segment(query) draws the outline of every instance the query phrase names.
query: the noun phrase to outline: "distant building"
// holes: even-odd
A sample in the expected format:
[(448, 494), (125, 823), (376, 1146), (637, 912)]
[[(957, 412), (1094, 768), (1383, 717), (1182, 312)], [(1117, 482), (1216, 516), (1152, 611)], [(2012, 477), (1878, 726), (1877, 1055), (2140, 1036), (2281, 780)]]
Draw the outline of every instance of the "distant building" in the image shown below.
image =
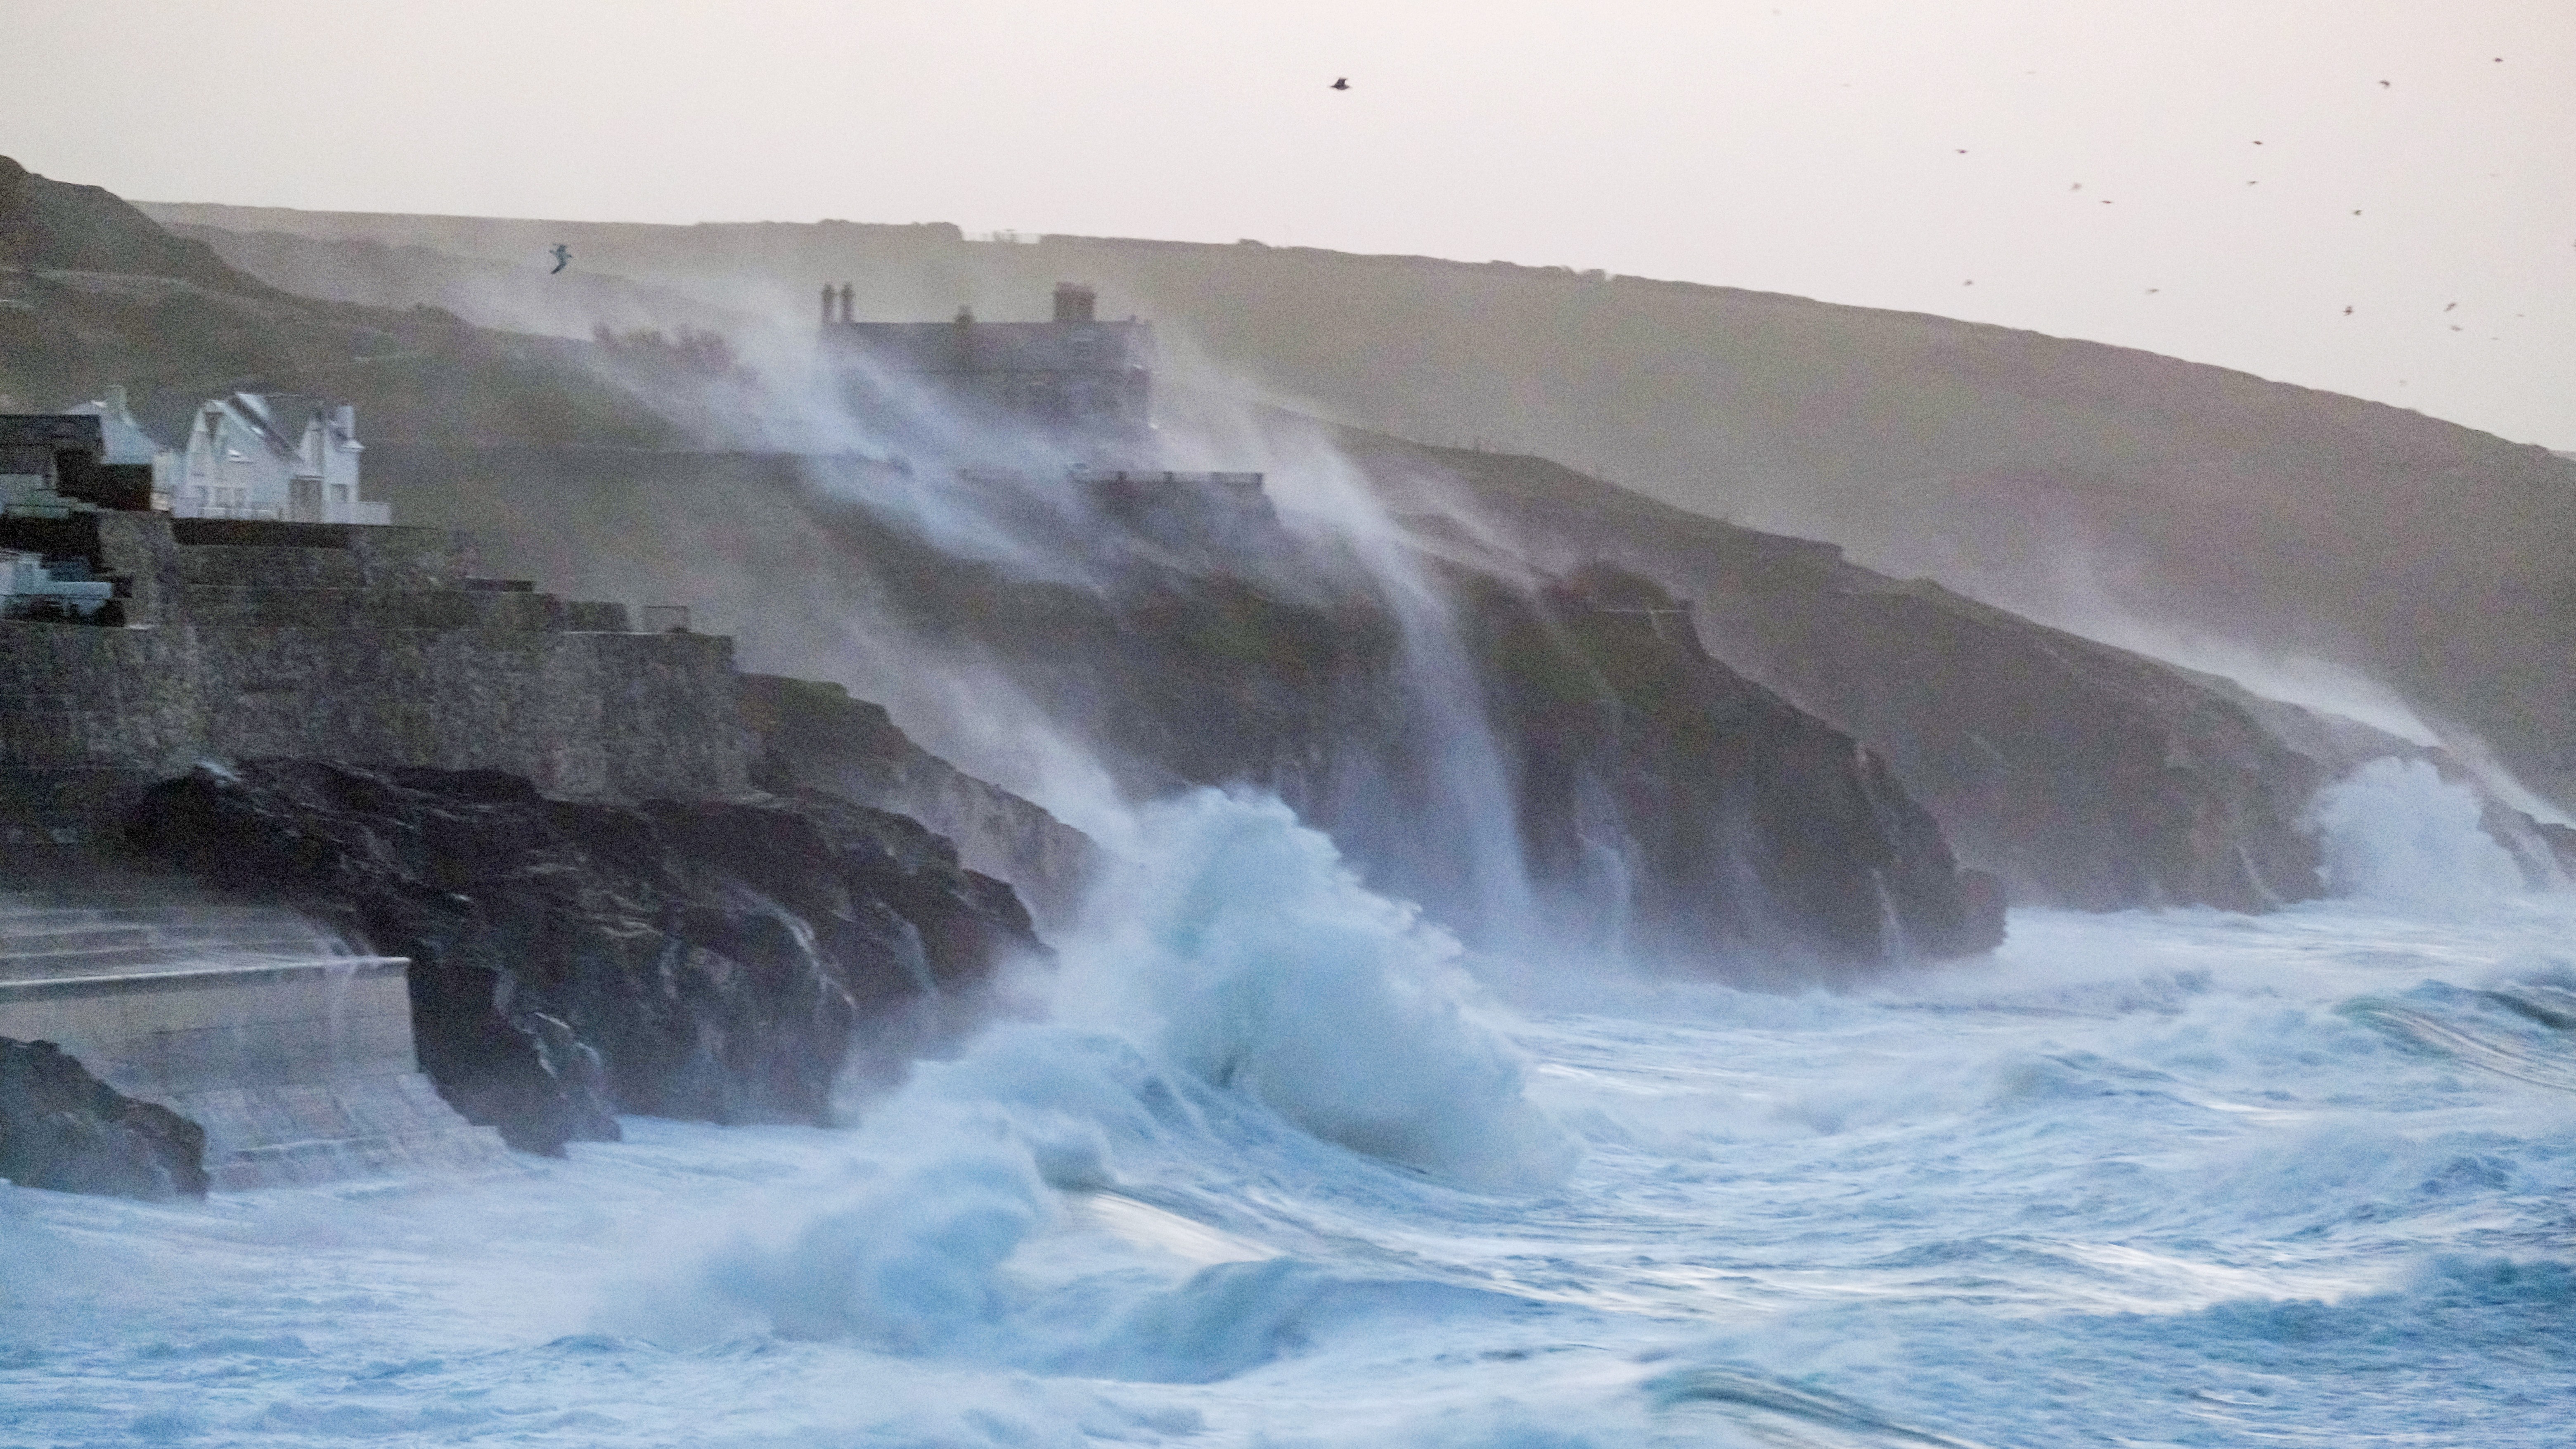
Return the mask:
[(170, 511), (181, 517), (241, 518), (323, 523), (384, 524), (391, 522), (389, 504), (364, 501), (358, 492), (362, 445), (356, 437), (354, 407), (292, 396), (241, 392), (202, 404), (194, 414), (170, 497)]
[(900, 441), (960, 462), (1031, 462), (1047, 456), (1061, 461), (1116, 465), (1145, 462), (1151, 451), (1152, 327), (1136, 320), (1103, 322), (1095, 317), (1096, 296), (1091, 288), (1066, 282), (1055, 288), (1052, 321), (983, 323), (964, 308), (948, 323), (853, 322), (849, 286), (822, 289), (821, 351), (855, 413)]

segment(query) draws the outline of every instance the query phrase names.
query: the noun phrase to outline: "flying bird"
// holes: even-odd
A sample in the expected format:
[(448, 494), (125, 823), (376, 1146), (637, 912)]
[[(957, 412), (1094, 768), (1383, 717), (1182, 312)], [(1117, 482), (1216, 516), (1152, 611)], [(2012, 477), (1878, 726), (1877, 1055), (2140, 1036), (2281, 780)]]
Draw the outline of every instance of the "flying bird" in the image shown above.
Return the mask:
[(2391, 82), (2384, 79), (2377, 82), (2381, 88), (2391, 88)]
[(569, 264), (571, 254), (567, 245), (559, 243), (552, 248), (551, 253), (555, 259), (555, 265), (549, 275), (560, 274)]
[(2348, 304), (2343, 310), (2343, 315), (2353, 315), (2355, 309)]
[(2443, 311), (2448, 312), (2456, 309), (2457, 302), (2447, 304)]
[(1329, 88), (1338, 91), (1346, 91), (1351, 88), (1346, 77), (1336, 79)]

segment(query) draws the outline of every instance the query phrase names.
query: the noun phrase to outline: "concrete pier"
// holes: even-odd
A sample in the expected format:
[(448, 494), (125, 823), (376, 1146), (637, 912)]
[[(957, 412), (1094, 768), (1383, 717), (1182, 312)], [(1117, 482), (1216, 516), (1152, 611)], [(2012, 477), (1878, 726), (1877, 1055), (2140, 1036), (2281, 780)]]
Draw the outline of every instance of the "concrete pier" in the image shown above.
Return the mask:
[(307, 1184), (378, 1173), (491, 1170), (512, 1160), (495, 1131), (466, 1124), (436, 1093), (415, 1062), (404, 960), (353, 953), (338, 937), (291, 910), (212, 899), (183, 882), (131, 882), (113, 888), (64, 886), (0, 894), (0, 1037), (53, 1041), (119, 1092), (166, 1105), (207, 1129), (207, 1171), (219, 1190)]

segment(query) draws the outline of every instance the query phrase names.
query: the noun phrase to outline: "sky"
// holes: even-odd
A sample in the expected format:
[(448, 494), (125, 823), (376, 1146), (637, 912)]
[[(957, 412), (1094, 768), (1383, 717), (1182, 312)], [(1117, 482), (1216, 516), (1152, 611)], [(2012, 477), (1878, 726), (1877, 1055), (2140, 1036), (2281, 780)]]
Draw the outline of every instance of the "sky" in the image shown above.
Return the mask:
[(2138, 347), (2412, 408), (2523, 441), (2576, 451), (2576, 0), (1821, 0), (1517, 0), (1301, 0), (1294, 4), (1153, 0), (729, 0), (339, 0), (1, 0), (12, 52), (65, 61), (12, 67), (0, 95), (0, 150), (40, 173), (150, 200), (623, 221), (777, 220), (952, 221), (965, 228), (1296, 245), (1574, 266), (1926, 312)]

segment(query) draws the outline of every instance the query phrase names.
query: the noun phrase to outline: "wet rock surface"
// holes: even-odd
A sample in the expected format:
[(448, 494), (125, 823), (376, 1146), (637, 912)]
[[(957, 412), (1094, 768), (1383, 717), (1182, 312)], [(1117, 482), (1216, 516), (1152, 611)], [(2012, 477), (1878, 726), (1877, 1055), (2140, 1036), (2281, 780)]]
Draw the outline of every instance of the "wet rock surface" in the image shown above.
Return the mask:
[(205, 1197), (210, 1183), (203, 1167), (205, 1133), (198, 1125), (163, 1106), (126, 1097), (95, 1078), (76, 1060), (48, 1041), (23, 1042), (0, 1037), (0, 1177), (23, 1187), (153, 1200)]
[(2002, 891), (1992, 877), (1960, 872), (1933, 816), (1909, 798), (1882, 760), (1847, 735), (1719, 664), (1701, 648), (1680, 601), (1646, 578), (1597, 565), (1544, 589), (1533, 606), (1508, 596), (1487, 597), (1471, 615), (1510, 738), (1519, 743), (1520, 809), (1538, 878), (1594, 881), (1582, 896), (1600, 913), (1585, 934), (1632, 957), (1668, 961), (1716, 950), (1783, 966), (1966, 955), (1999, 944), (2004, 930)]
[(1860, 740), (1935, 818), (1962, 862), (1998, 877), (2015, 903), (2095, 910), (2185, 904), (2255, 912), (2322, 895), (2317, 844), (2302, 824), (2310, 800), (2348, 761), (2295, 747), (2255, 712), (2263, 704), (2223, 681), (2028, 621), (1929, 583), (1896, 580), (1846, 562), (1836, 547), (1750, 530), (1672, 508), (1544, 460), (1355, 438), (1352, 451), (1389, 492), (1401, 497), (1428, 477), (1466, 486), (1478, 511), (1534, 563), (1567, 570), (1602, 559), (1653, 577), (1695, 602), (1694, 631), (1717, 658)]
[[(1524, 767), (1591, 744), (1523, 735), (1559, 716), (1514, 713), (1508, 661), (1488, 646), (1509, 635), (1561, 656), (1570, 646), (1540, 621), (1548, 575), (1508, 556), (1459, 563), (1412, 552), (1392, 563), (1417, 584), (1390, 588), (1356, 557), (1290, 529), (1267, 508), (1237, 510), (1174, 547), (1163, 512), (1056, 522), (1043, 537), (1045, 574), (990, 558), (957, 557), (863, 500), (889, 487), (846, 461), (745, 455), (593, 455), (565, 450), (451, 451), (387, 447), (369, 455), (424, 515), (485, 519), (509, 544), (508, 565), (569, 589), (695, 589), (703, 540), (719, 536), (744, 576), (793, 581), (708, 618), (734, 633), (754, 667), (841, 665), (853, 693), (882, 701), (934, 752), (950, 753), (935, 716), (956, 694), (917, 686), (922, 678), (987, 680), (1035, 707), (1131, 798), (1152, 799), (1189, 786), (1245, 784), (1273, 790), (1333, 839), (1375, 888), (1419, 902), (1472, 937), (1497, 921), (1475, 857), (1499, 843), (1539, 864), (1535, 910), (1597, 938), (1618, 912), (1586, 894), (1610, 886), (1593, 868), (1571, 869), (1571, 793), (1539, 791), (1534, 818), (1507, 818)], [(1726, 970), (1744, 939), (1800, 938), (1802, 953), (1879, 959), (1902, 938), (1923, 955), (1980, 939), (1977, 877), (1945, 872), (1917, 846), (1881, 843), (1869, 858), (1921, 860), (1920, 873), (1886, 883), (1807, 856), (1762, 865), (1804, 885), (1760, 901), (1762, 872), (1702, 872), (1638, 884), (1629, 900), (1685, 905), (1690, 923), (1642, 930), (1700, 969)], [(1842, 812), (1872, 767), (1847, 742), (1793, 764), (1786, 733), (1742, 741), (1734, 768), (1757, 774), (1778, 765), (1803, 787), (1832, 782), (1820, 809)], [(1714, 797), (1638, 790), (1631, 803), (1638, 829), (1678, 839), (1735, 828), (1694, 814)], [(1467, 809), (1459, 795), (1478, 772), (1458, 754), (1491, 743), (1498, 810)], [(1702, 674), (1708, 695), (1782, 702), (1716, 662), (1673, 663)], [(849, 620), (886, 639), (891, 668), (853, 660)], [(1690, 775), (1688, 751), (1727, 736), (1716, 727), (1672, 736), (1672, 769)], [(1739, 862), (1791, 841), (1756, 831), (1730, 847)], [(1640, 856), (1648, 871), (1682, 867), (1679, 851)], [(1532, 669), (1585, 676), (1592, 667), (1570, 657)], [(1719, 920), (1770, 922), (1759, 930), (1703, 930)], [(1866, 793), (1901, 799), (1909, 789), (1883, 779)], [(1409, 618), (1394, 595), (1418, 586)]]
[(368, 771), (272, 759), (201, 770), (153, 788), (129, 824), (129, 844), (150, 859), (246, 894), (283, 897), (337, 922), (380, 953), (408, 956), (419, 1063), (459, 1112), (528, 1151), (559, 1153), (567, 1140), (614, 1140), (620, 1111), (729, 1123), (830, 1121), (834, 1083), (846, 1072), (890, 1074), (904, 1055), (968, 1026), (986, 1006), (993, 974), (1009, 958), (1043, 952), (1009, 886), (961, 868), (952, 845), (909, 819), (812, 792), (750, 801), (568, 802), (543, 798), (516, 776), (427, 770)]
[[(1025, 581), (998, 569), (939, 559), (860, 509), (826, 511), (830, 534), (880, 575), (900, 579), (894, 606), (937, 643), (1001, 663), (1015, 683), (1090, 740), (1135, 795), (1187, 785), (1251, 784), (1278, 792), (1391, 892), (1421, 901), (1468, 933), (1615, 951), (1659, 965), (1745, 977), (1970, 954), (2002, 939), (2001, 899), (1992, 882), (1956, 868), (1936, 824), (1881, 763), (1847, 736), (1707, 656), (1684, 628), (1656, 629), (1652, 612), (1678, 613), (1678, 603), (1647, 580), (1606, 570), (1563, 580), (1416, 560), (1432, 600), (1409, 619), (1384, 579), (1268, 523), (1246, 523), (1226, 546), (1177, 563), (1144, 547), (1112, 559), (1101, 587)], [(1507, 900), (1486, 837), (1499, 832), (1526, 869), (1529, 899)], [(1508, 794), (1486, 809), (1461, 796), (1485, 778)], [(1490, 767), (1460, 753), (1490, 747)], [(1500, 919), (1517, 904), (1535, 919)]]
[(880, 705), (851, 697), (843, 685), (750, 674), (741, 679), (741, 710), (753, 744), (752, 778), (764, 789), (785, 792), (811, 788), (912, 818), (954, 842), (969, 867), (1008, 882), (1042, 924), (1069, 924), (1101, 863), (1101, 852), (1091, 839), (1034, 803), (959, 770), (913, 742)]

